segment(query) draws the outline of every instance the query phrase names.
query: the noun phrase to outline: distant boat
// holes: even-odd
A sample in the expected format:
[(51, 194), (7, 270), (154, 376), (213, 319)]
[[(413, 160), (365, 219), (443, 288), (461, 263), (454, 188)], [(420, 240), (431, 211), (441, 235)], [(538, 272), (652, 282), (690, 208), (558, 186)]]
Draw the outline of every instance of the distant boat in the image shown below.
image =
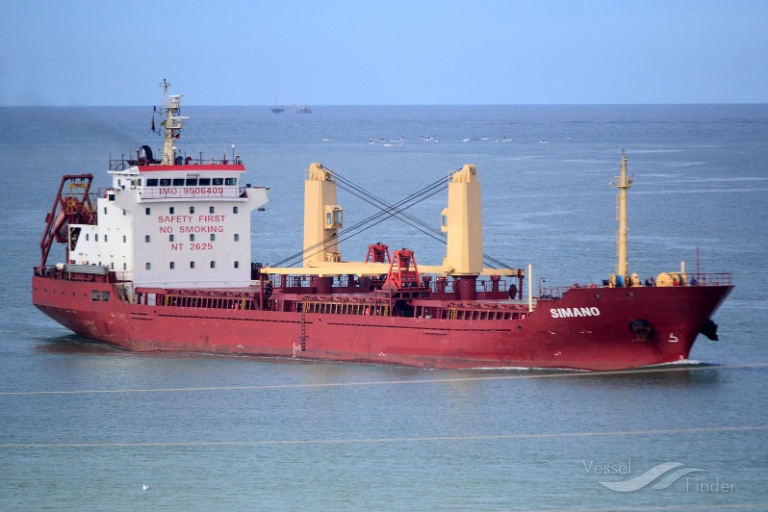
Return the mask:
[(311, 109), (308, 106), (304, 105), (293, 104), (291, 107), (292, 111), (298, 113), (307, 114), (312, 113)]
[(271, 108), (271, 111), (276, 114), (278, 114), (284, 112), (285, 109), (279, 106), (278, 99), (276, 95), (275, 102), (275, 107)]
[(403, 146), (405, 142), (405, 138), (404, 136), (399, 139), (389, 139), (389, 140), (382, 138), (373, 138), (369, 139), (369, 144), (373, 145), (380, 144), (386, 147)]

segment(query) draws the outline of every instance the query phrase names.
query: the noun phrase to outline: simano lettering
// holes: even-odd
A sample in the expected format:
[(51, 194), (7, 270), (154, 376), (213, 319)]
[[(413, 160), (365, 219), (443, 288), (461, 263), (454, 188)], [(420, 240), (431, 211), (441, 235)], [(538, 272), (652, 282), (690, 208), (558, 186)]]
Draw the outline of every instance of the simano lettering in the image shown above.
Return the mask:
[(600, 316), (600, 310), (596, 307), (583, 307), (579, 308), (556, 308), (550, 309), (551, 318), (565, 318), (588, 317)]

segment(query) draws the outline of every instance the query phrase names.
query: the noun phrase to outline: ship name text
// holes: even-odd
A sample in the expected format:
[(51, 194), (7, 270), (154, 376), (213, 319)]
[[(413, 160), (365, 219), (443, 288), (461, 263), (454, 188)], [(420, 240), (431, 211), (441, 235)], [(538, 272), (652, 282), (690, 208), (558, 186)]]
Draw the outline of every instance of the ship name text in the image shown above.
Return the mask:
[(554, 308), (550, 309), (550, 313), (553, 318), (591, 317), (600, 316), (600, 310), (596, 307), (582, 307), (580, 308)]

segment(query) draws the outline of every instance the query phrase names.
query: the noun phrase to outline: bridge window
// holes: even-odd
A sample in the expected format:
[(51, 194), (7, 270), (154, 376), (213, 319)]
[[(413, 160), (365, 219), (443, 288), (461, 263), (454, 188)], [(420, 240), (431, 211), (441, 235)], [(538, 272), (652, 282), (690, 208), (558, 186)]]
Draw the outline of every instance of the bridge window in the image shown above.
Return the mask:
[(199, 185), (202, 186), (210, 186), (211, 184), (211, 179), (209, 178), (200, 178), (199, 181)]
[(185, 179), (183, 178), (176, 178), (172, 180), (173, 186), (184, 186), (185, 182)]
[(158, 179), (147, 179), (147, 181), (146, 185), (149, 187), (154, 187), (158, 185)]
[(224, 184), (224, 182), (223, 178), (213, 178), (213, 185), (216, 186), (220, 186)]
[(160, 182), (160, 186), (162, 186), (166, 187), (171, 185), (171, 180), (169, 179), (161, 179)]
[(197, 186), (198, 182), (198, 179), (196, 178), (187, 178), (185, 183), (187, 187), (188, 186)]
[(237, 184), (237, 179), (235, 178), (226, 178), (225, 181), (225, 185), (229, 186), (233, 186)]

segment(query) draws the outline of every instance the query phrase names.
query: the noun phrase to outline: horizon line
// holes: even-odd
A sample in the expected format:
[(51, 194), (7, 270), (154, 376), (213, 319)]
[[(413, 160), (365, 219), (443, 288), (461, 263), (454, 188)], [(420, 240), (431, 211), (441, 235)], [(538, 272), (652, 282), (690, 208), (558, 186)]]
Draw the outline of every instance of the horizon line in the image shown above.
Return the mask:
[[(306, 104), (312, 108), (341, 107), (538, 107), (609, 106), (741, 106), (768, 105), (768, 101), (763, 102), (682, 102), (634, 103), (630, 102), (624, 103), (428, 103), (420, 104), (416, 103), (368, 104)], [(103, 104), (69, 104), (65, 105), (47, 104), (26, 104), (22, 105), (0, 104), (0, 108), (96, 108), (103, 107), (116, 108), (153, 106), (152, 102), (145, 104), (115, 104), (111, 105)], [(255, 107), (267, 109), (273, 108), (271, 104), (193, 104), (187, 103), (184, 107)]]

